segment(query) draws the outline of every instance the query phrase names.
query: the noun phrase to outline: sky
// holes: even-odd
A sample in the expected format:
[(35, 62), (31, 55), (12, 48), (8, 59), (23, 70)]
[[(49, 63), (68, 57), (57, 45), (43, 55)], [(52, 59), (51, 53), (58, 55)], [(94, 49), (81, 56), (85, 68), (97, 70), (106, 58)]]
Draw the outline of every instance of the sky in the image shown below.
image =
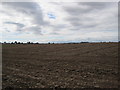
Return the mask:
[(42, 43), (53, 42), (81, 42), (86, 41), (90, 42), (113, 41), (118, 41), (118, 3), (116, 2), (1, 2), (0, 7), (0, 34), (3, 36), (0, 38), (0, 42), (5, 42), (3, 41), (11, 42), (15, 41), (26, 42), (30, 41), (31, 42), (38, 42)]

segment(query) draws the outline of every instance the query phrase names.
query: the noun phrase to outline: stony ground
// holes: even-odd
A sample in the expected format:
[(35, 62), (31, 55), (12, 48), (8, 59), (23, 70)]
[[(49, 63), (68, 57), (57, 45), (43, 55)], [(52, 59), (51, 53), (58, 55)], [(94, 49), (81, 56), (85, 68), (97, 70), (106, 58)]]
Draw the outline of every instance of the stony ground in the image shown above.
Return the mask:
[(3, 88), (11, 87), (18, 88), (56, 88), (54, 87), (61, 88), (112, 88), (117, 88), (118, 86), (118, 43), (82, 43), (78, 44), (43, 44), (45, 45), (39, 44), (25, 44), (27, 45), (19, 44), (3, 44), (3, 51), (2, 56), (3, 64), (2, 62), (3, 68), (3, 73), (2, 71), (3, 79)]

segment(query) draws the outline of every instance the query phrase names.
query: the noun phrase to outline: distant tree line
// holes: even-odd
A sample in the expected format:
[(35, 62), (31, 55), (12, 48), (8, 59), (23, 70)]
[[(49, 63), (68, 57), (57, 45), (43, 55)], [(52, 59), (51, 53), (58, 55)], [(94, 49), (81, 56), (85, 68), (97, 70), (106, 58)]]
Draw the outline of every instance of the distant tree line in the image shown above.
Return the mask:
[[(40, 44), (42, 43), (34, 42), (36, 43), (32, 42), (19, 42), (15, 41), (13, 42), (4, 42), (1, 44)], [(61, 43), (64, 44), (72, 44), (85, 43), (90, 43), (88, 42), (68, 42), (66, 43)], [(49, 42), (46, 44), (54, 44), (54, 42)], [(58, 44), (62, 44), (60, 43), (55, 43)], [(1, 43), (1, 42), (0, 41), (0, 43)]]
[[(13, 42), (4, 42), (1, 44), (41, 44), (43, 43), (35, 42), (19, 42), (15, 41)], [(90, 43), (88, 42), (68, 42), (66, 43), (61, 43), (64, 44), (72, 44), (85, 43)], [(53, 42), (47, 42), (49, 43), (44, 43), (47, 44), (56, 44)], [(60, 43), (55, 43), (58, 44), (62, 44)], [(1, 42), (0, 41), (0, 43), (1, 43)]]
[[(12, 42), (4, 42), (1, 44), (39, 44), (37, 41), (36, 43), (30, 42), (19, 42), (16, 41)], [(1, 43), (1, 42), (0, 41), (0, 43)]]
[[(34, 42), (21, 42), (16, 41), (12, 42), (0, 42), (0, 44), (56, 44), (53, 42), (44, 43)], [(68, 42), (66, 43), (55, 43), (58, 44), (73, 44), (86, 43), (112, 43), (110, 42)], [(120, 42), (120, 41), (119, 40), (119, 42)]]

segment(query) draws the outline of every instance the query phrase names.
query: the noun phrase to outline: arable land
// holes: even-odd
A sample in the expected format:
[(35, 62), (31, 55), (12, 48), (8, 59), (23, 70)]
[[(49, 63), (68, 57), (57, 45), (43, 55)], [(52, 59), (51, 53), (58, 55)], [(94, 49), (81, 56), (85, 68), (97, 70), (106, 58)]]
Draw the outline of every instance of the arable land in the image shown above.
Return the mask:
[(110, 42), (112, 43), (88, 43), (68, 44), (3, 44), (2, 47), (2, 84), (3, 88), (117, 88), (118, 86), (118, 43), (114, 43)]

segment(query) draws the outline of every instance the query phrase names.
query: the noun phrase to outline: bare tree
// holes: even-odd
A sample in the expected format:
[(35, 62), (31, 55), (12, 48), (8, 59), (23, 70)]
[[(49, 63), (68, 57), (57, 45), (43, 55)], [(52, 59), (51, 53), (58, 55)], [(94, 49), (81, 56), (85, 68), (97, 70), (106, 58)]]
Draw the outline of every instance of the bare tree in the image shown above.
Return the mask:
[(17, 44), (17, 41), (13, 42), (16, 44)]

